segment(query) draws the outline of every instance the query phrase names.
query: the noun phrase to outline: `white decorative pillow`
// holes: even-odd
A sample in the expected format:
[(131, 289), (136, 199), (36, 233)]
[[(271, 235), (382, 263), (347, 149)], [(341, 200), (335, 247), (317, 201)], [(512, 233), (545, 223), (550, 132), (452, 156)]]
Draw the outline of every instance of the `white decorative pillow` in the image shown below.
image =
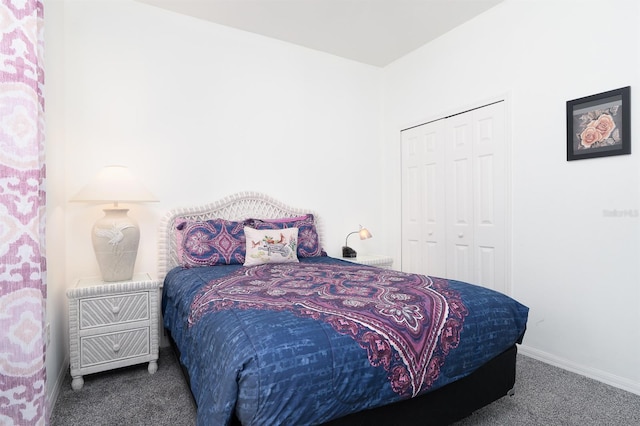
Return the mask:
[(246, 253), (244, 266), (257, 265), (267, 263), (285, 263), (298, 262), (297, 254), (298, 236), (298, 228), (276, 229), (267, 229), (259, 230), (248, 227), (244, 227), (244, 231), (246, 240)]

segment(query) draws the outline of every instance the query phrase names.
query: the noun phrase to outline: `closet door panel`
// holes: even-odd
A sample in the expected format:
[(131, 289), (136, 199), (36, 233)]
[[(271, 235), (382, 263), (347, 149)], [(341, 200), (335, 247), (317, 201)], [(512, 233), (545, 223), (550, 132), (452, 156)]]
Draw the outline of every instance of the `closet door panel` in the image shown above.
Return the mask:
[(403, 248), (402, 267), (409, 270), (418, 271), (421, 269), (421, 252), (420, 235), (422, 224), (422, 212), (420, 194), (422, 180), (420, 177), (421, 168), (419, 150), (419, 138), (417, 132), (410, 132), (403, 135), (402, 144), (402, 160), (403, 164), (402, 183), (402, 197), (403, 201), (402, 208), (402, 244)]
[(474, 214), (475, 222), (474, 227), (476, 270), (474, 274), (477, 284), (506, 293), (506, 175), (504, 103), (500, 102), (473, 111), (473, 116), (476, 139), (474, 146), (474, 179), (475, 185), (473, 194), (474, 202)]
[(444, 183), (446, 197), (448, 197), (446, 210), (447, 220), (447, 277), (459, 280), (472, 281), (474, 260), (473, 255), (473, 159), (473, 122), (469, 113), (464, 113), (452, 117), (447, 120), (445, 161), (447, 178)]
[(402, 180), (403, 217), (402, 238), (402, 270), (442, 277), (446, 272), (445, 255), (445, 221), (444, 188), (439, 184), (444, 178), (444, 166), (443, 121), (439, 120), (402, 132), (403, 173)]
[(477, 267), (477, 279), (476, 284), (489, 288), (493, 288), (496, 280), (496, 261), (495, 257), (496, 251), (494, 247), (487, 247), (479, 246), (477, 249), (477, 259), (476, 263)]

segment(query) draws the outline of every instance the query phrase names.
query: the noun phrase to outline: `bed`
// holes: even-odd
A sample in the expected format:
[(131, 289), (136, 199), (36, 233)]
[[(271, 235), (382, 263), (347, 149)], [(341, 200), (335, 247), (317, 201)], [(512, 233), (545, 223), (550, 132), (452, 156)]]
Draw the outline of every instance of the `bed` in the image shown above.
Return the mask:
[(471, 284), (352, 263), (327, 256), (323, 249), (323, 222), (314, 211), (292, 207), (263, 194), (244, 191), (208, 205), (171, 210), (162, 220), (160, 230), (159, 276), (164, 281), (162, 302), (163, 324), (180, 359), (196, 403), (198, 425), (244, 424), (248, 425), (303, 424), (449, 424), (512, 392), (515, 379), (516, 344), (521, 343), (526, 327), (528, 308), (503, 294)]

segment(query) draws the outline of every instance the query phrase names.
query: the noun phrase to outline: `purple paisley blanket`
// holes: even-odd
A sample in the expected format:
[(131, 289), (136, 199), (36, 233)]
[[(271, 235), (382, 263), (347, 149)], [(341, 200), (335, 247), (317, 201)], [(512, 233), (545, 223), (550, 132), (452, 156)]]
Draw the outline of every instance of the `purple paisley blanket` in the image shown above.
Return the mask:
[(414, 396), (430, 386), (438, 377), (440, 368), (451, 349), (457, 347), (467, 311), (458, 292), (450, 289), (447, 280), (360, 265), (337, 267), (325, 264), (288, 263), (260, 265), (241, 269), (223, 278), (214, 280), (203, 287), (193, 300), (189, 324), (193, 325), (208, 312), (233, 309), (251, 309), (289, 311), (300, 317), (311, 318), (325, 322), (338, 332), (352, 337), (366, 352), (371, 366), (383, 366), (395, 393)]

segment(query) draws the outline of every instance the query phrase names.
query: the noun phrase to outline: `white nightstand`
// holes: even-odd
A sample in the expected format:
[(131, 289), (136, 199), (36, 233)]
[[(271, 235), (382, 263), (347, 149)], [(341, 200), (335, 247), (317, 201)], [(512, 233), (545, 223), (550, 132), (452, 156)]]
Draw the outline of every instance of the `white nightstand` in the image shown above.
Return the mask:
[(342, 258), (342, 260), (366, 265), (375, 266), (386, 269), (392, 269), (393, 260), (390, 256), (378, 255), (359, 255), (354, 258)]
[(159, 300), (158, 294), (159, 282), (153, 279), (147, 274), (135, 274), (131, 281), (105, 282), (98, 278), (86, 278), (78, 280), (75, 287), (67, 291), (69, 307), (70, 368), (72, 379), (72, 388), (77, 391), (84, 385), (83, 375), (141, 363), (149, 362), (148, 370), (151, 375), (157, 371), (158, 348)]

